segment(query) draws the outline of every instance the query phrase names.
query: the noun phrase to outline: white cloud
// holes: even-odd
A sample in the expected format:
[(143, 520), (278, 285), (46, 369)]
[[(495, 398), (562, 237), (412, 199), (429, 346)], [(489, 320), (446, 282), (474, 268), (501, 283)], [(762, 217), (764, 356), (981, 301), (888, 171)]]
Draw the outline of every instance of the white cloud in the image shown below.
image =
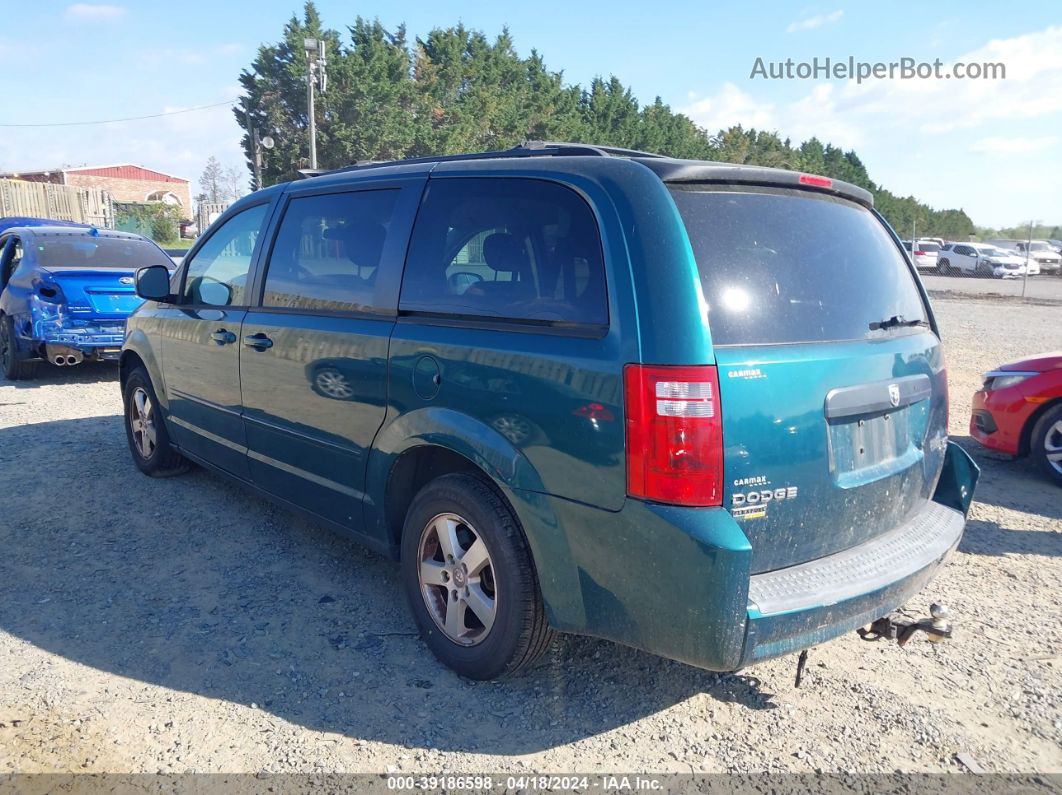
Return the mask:
[(66, 7), (64, 14), (65, 19), (73, 21), (112, 20), (122, 17), (128, 10), (122, 6), (106, 4), (74, 3)]
[[(73, 135), (68, 128), (8, 129), (0, 139), (0, 167), (11, 170), (55, 167), (62, 164), (133, 163), (190, 179), (194, 195), (198, 178), (208, 157), (215, 154), (223, 164), (245, 169), (244, 157), (239, 144), (242, 132), (236, 123), (230, 106), (222, 106), (146, 120), (78, 127)], [(169, 112), (183, 108), (176, 106), (157, 107), (156, 112)], [(231, 98), (233, 94), (214, 91), (218, 100)]]
[(990, 136), (974, 142), (968, 149), (972, 152), (999, 154), (1022, 154), (1036, 152), (1053, 147), (1059, 140), (1057, 136), (1024, 137), (1012, 137)]
[(209, 60), (207, 54), (201, 51), (185, 49), (162, 49), (158, 50), (154, 50), (146, 57), (153, 62), (172, 62), (184, 65), (198, 65), (206, 63)]
[[(813, 136), (844, 148), (856, 148), (874, 179), (902, 195), (911, 193), (937, 207), (964, 207), (979, 224), (1006, 225), (1027, 217), (1046, 217), (1058, 207), (1057, 186), (1043, 174), (1062, 171), (1062, 26), (1057, 25), (1008, 38), (994, 39), (957, 57), (954, 62), (971, 63), (998, 62), (1006, 65), (1006, 79), (893, 79), (856, 81), (771, 81), (769, 102), (761, 80), (749, 81), (751, 93), (730, 82), (713, 93), (691, 94), (688, 106), (679, 109), (711, 133), (736, 123), (774, 131), (797, 142)], [(970, 192), (949, 176), (973, 168), (984, 176), (980, 183), (994, 185), (994, 190)], [(1029, 152), (1039, 152), (1037, 159), (1023, 156)]]
[[(977, 129), (999, 121), (1026, 124), (1031, 119), (1062, 113), (1062, 25), (1031, 33), (993, 41), (956, 59), (964, 64), (998, 62), (1006, 65), (1006, 79), (894, 79), (811, 83), (810, 92), (790, 103), (765, 103), (728, 81), (717, 94), (697, 99), (693, 93), (690, 104), (680, 110), (710, 131), (737, 123), (781, 131), (796, 138), (814, 135), (849, 147), (882, 135), (885, 129), (895, 128), (908, 137), (917, 132), (932, 135), (963, 129)], [(950, 73), (953, 64), (948, 63), (942, 68)]]
[(759, 129), (772, 129), (774, 107), (769, 103), (758, 102), (751, 94), (743, 91), (731, 82), (726, 82), (718, 93), (705, 97), (691, 96), (691, 103), (678, 110), (711, 133), (738, 124)]
[(798, 32), (820, 28), (825, 25), (835, 23), (843, 17), (844, 12), (841, 8), (832, 12), (804, 18), (790, 23), (786, 29), (786, 33), (791, 33)]
[(220, 55), (235, 55), (241, 53), (244, 49), (242, 44), (234, 42), (229, 42), (218, 45), (214, 48), (216, 53)]
[(23, 42), (8, 40), (0, 40), (0, 61), (5, 60), (12, 60), (27, 57), (33, 54), (32, 48), (27, 44)]

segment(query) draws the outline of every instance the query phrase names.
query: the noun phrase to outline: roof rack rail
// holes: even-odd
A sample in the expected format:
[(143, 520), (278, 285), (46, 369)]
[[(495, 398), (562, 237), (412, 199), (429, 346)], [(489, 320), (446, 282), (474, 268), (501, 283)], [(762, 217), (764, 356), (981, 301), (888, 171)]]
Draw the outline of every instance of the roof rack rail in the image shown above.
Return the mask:
[(436, 155), (385, 161), (369, 160), (357, 161), (351, 165), (327, 171), (313, 172), (307, 169), (298, 172), (308, 177), (323, 174), (332, 174), (379, 167), (410, 164), (463, 161), (470, 160), (550, 156), (583, 156), (664, 158), (664, 155), (617, 147), (565, 142), (541, 141), (526, 141), (521, 144), (505, 150), (447, 155)]

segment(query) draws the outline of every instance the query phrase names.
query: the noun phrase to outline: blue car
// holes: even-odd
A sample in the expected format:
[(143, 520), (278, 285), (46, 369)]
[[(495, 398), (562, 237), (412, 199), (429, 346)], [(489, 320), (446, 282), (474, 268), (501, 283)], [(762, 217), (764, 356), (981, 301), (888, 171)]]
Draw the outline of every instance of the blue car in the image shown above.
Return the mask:
[(140, 267), (158, 264), (172, 269), (172, 262), (155, 243), (135, 234), (86, 227), (41, 225), (9, 227), (0, 232), (0, 369), (8, 380), (31, 378), (40, 359), (57, 366), (73, 366), (85, 361), (117, 359), (124, 339), (126, 319), (141, 303), (134, 290), (134, 272)]
[(20, 216), (9, 216), (0, 218), (0, 234), (2, 234), (12, 227), (39, 227), (43, 226), (50, 227), (65, 227), (86, 229), (90, 229), (91, 225), (59, 220)]

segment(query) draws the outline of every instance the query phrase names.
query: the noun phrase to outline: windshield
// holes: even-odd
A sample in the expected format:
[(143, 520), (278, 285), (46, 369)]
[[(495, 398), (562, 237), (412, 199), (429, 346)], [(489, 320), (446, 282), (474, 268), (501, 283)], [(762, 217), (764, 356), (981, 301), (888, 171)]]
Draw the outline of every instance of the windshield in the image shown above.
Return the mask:
[(1049, 250), (1049, 246), (1045, 243), (1041, 242), (1033, 242), (1029, 244), (1030, 250), (1035, 251), (1045, 251)]
[(982, 256), (997, 257), (1007, 257), (1011, 255), (1011, 253), (1002, 249), (990, 246), (983, 246), (976, 249)]
[(37, 262), (43, 267), (79, 267), (135, 269), (152, 265), (162, 265), (172, 268), (173, 262), (155, 244), (143, 239), (64, 235), (55, 237), (39, 236), (34, 241)]
[[(670, 185), (693, 247), (707, 303), (713, 342), (721, 345), (766, 344), (864, 339), (899, 332), (928, 318), (916, 281), (887, 228), (868, 209), (847, 200), (800, 191), (762, 188), (744, 189)], [(875, 325), (893, 319), (901, 321), (884, 327)]]

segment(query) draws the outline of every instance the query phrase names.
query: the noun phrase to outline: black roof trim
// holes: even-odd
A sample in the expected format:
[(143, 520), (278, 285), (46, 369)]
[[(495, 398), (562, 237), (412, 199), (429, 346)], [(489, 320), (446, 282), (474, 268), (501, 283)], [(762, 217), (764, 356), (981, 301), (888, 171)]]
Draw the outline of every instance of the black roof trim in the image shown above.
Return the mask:
[(299, 170), (299, 173), (307, 177), (348, 172), (372, 168), (400, 165), (475, 160), (532, 157), (575, 156), (626, 157), (628, 158), (668, 159), (662, 155), (625, 148), (565, 142), (541, 141), (526, 141), (520, 145), (504, 150), (446, 155), (436, 155), (388, 161), (360, 161), (348, 166), (328, 171)]
[(858, 186), (838, 180), (831, 180), (829, 187), (801, 181), (801, 173), (782, 169), (708, 161), (682, 160), (648, 152), (604, 145), (548, 141), (526, 141), (507, 150), (429, 156), (387, 161), (360, 161), (348, 166), (328, 171), (303, 169), (298, 172), (305, 178), (354, 172), (376, 168), (417, 164), (428, 164), (495, 159), (578, 156), (615, 157), (633, 160), (649, 168), (664, 182), (737, 184), (786, 187), (825, 193), (844, 197), (873, 208), (873, 197), (870, 192)]

